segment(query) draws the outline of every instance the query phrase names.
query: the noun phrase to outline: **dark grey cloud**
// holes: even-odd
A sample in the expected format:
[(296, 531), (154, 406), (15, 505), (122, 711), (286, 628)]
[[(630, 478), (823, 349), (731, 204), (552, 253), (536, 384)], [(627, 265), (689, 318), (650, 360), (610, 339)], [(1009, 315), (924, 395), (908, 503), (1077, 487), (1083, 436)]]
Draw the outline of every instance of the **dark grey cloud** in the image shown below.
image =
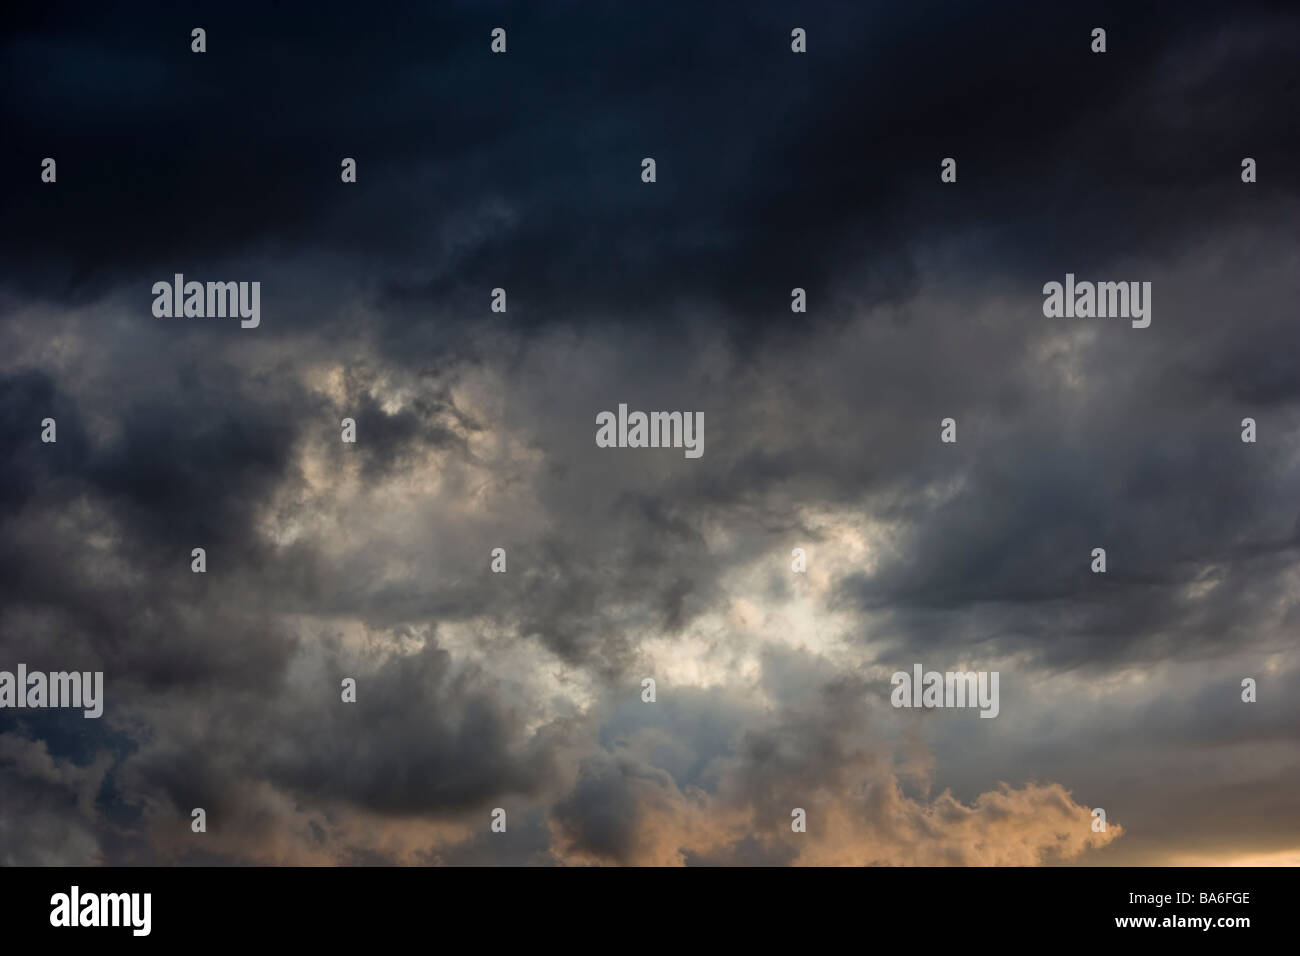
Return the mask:
[[(1295, 15), (1271, 3), (1169, 8), (824, 4), (804, 11), (461, 4), (366, 16), (337, 7), (18, 11), (0, 47), (5, 229), (0, 251), (0, 663), (105, 670), (109, 699), (102, 722), (0, 711), (1, 850), (6, 862), (689, 863), (1050, 862), (1089, 856), (1143, 860), (1294, 841), (1294, 713), (1277, 703), (1296, 617), (1295, 177)], [(887, 675), (914, 663), (1001, 668), (1005, 698), (999, 721), (949, 721), (887, 708)], [(1153, 324), (1043, 318), (1040, 287), (1065, 274), (1154, 282)], [(704, 411), (705, 456), (595, 448), (595, 414), (618, 406)], [(173, 275), (263, 282), (263, 325), (151, 316), (151, 283)], [(1105, 848), (1073, 830), (1079, 812), (1104, 800), (1127, 834)], [(1161, 813), (1183, 791), (1223, 808), (1211, 836), (1188, 814)], [(1238, 702), (1238, 679), (1255, 673), (1266, 691), (1254, 710)], [(818, 821), (804, 846), (788, 830), (793, 805)], [(811, 54), (788, 53), (791, 26), (808, 27)], [(488, 30), (510, 29), (510, 54), (491, 57)], [(958, 157), (959, 184), (937, 183), (939, 158)], [(1091, 26), (1108, 27), (1110, 53), (1087, 53)], [(58, 185), (37, 182), (42, 156), (59, 158)], [(205, 841), (188, 832), (195, 805), (213, 821)], [(357, 185), (338, 183), (340, 157), (359, 159)], [(811, 552), (807, 578), (788, 572), (794, 546)], [(486, 830), (492, 808), (509, 808), (509, 835)], [(1239, 182), (1241, 156), (1259, 159), (1260, 183)], [(209, 30), (209, 54), (187, 52), (195, 25)], [(809, 289), (810, 313), (788, 311), (794, 285)], [(1091, 548), (1107, 548), (1108, 574), (1088, 573)], [(638, 182), (644, 155), (659, 160), (659, 183)], [(958, 419), (958, 444), (937, 441), (944, 416)], [(1244, 416), (1259, 420), (1258, 444), (1237, 439)], [(508, 574), (488, 570), (492, 547), (508, 549)], [(342, 677), (359, 679), (358, 703), (339, 701)], [(487, 310), (495, 286), (509, 290), (505, 316)], [(43, 417), (58, 419), (58, 444), (39, 442)], [(339, 442), (341, 418), (356, 419), (357, 445)], [(643, 677), (659, 680), (658, 702), (640, 702)], [(209, 571), (191, 574), (189, 551), (201, 545)], [(982, 856), (990, 832), (1006, 855)]]
[[(5, 173), (12, 223), (4, 251), (21, 288), (60, 300), (87, 301), (113, 285), (153, 278), (156, 270), (199, 272), (228, 257), (320, 249), (350, 257), (404, 342), (412, 317), (432, 309), (457, 318), (486, 314), (486, 290), (504, 284), (514, 295), (513, 326), (664, 316), (680, 303), (705, 302), (748, 330), (786, 322), (788, 288), (803, 283), (825, 306), (816, 315), (845, 317), (847, 285), (869, 302), (903, 301), (916, 291), (911, 242), (977, 226), (993, 233), (1000, 270), (1103, 266), (1121, 255), (1177, 249), (1207, 216), (1220, 226), (1296, 196), (1282, 170), (1298, 144), (1287, 105), (1295, 106), (1294, 21), (1277, 5), (1185, 4), (1167, 11), (1115, 5), (1085, 11), (1014, 4), (956, 11), (947, 5), (831, 5), (795, 12), (775, 3), (738, 12), (677, 4), (653, 9), (449, 4), (366, 19), (349, 8), (232, 7), (51, 12), (14, 25), (4, 46), (5, 106), (14, 140), (60, 155), (64, 170), (57, 197), (38, 187), (27, 153), (10, 152)], [(1266, 173), (1244, 201), (1235, 174), (1244, 147)], [(960, 161), (962, 189), (935, 191), (939, 159), (951, 154)], [(787, 55), (792, 20), (809, 29), (814, 56)], [(358, 157), (362, 176), (354, 189), (340, 189), (337, 164), (343, 155)], [(1105, 58), (1087, 52), (1087, 31), (1104, 21), (1112, 36)], [(500, 23), (511, 28), (511, 53), (490, 55), (487, 31)], [(207, 55), (192, 55), (186, 37), (201, 19), (212, 38)], [(641, 157), (658, 159), (661, 180), (650, 190), (637, 181)]]

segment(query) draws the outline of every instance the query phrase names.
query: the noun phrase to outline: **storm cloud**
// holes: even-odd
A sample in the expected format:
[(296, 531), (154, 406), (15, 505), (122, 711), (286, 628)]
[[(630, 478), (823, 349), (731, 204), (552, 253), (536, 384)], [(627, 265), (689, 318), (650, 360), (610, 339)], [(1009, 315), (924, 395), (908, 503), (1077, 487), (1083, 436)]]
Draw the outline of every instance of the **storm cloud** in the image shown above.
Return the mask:
[[(227, 5), (179, 12), (164, 4), (16, 13), (0, 46), (5, 227), (0, 237), (0, 666), (105, 671), (105, 717), (0, 709), (0, 861), (8, 863), (259, 863), (995, 865), (1217, 861), (1300, 848), (1294, 642), (1300, 581), (1300, 412), (1294, 303), (1300, 302), (1296, 14), (1282, 5), (837, 4), (727, 6), (463, 3), (362, 14), (347, 5)], [(889, 675), (919, 662), (931, 669), (1000, 671), (1000, 716), (890, 708)], [(618, 406), (703, 412), (706, 453), (596, 447), (596, 414)], [(1044, 317), (1042, 286), (1065, 277), (1153, 283), (1153, 323)], [(261, 322), (153, 316), (150, 288), (173, 277), (261, 282)], [(808, 29), (808, 54), (790, 52), (792, 27)], [(1108, 29), (1108, 52), (1088, 51), (1093, 26)], [(208, 53), (190, 53), (192, 27), (207, 29)], [(508, 29), (508, 53), (489, 52), (495, 26)], [(39, 181), (44, 156), (58, 159), (57, 183)], [(339, 181), (342, 158), (357, 159), (357, 183)], [(1259, 681), (1258, 703), (1240, 701), (1244, 677)], [(939, 182), (946, 156), (958, 159), (957, 183)], [(791, 312), (792, 288), (807, 290), (808, 313)], [(1241, 182), (1245, 156), (1258, 160), (1258, 183)], [(206, 808), (208, 833), (190, 831), (194, 807)]]

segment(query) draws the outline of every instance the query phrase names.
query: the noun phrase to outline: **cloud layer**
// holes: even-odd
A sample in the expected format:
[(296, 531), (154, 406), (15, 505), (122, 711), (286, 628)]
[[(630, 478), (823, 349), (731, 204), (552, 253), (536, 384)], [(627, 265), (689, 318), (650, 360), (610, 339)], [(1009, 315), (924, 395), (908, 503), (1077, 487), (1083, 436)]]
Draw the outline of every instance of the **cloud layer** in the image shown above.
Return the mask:
[[(61, 712), (0, 710), (0, 863), (973, 864), (1219, 861), (1300, 847), (1294, 698), (1300, 433), (1293, 319), (1299, 294), (1294, 55), (1300, 19), (1271, 4), (1163, 11), (824, 5), (808, 12), (768, 3), (745, 13), (470, 5), (366, 19), (326, 6), (307, 19), (250, 5), (179, 16), (168, 8), (29, 15), (3, 41), (7, 221), (0, 252), (0, 668), (104, 670), (108, 703), (100, 722)], [(1001, 715), (891, 709), (889, 675), (918, 661), (928, 669), (1000, 671)], [(1041, 287), (1065, 275), (1153, 283), (1153, 324), (1043, 318)], [(262, 282), (262, 324), (152, 317), (150, 286), (174, 275)], [(618, 407), (703, 411), (705, 454), (595, 447), (595, 414)], [(1110, 53), (1087, 52), (1095, 23), (1108, 25)], [(508, 55), (488, 53), (489, 30), (509, 29)], [(788, 52), (794, 25), (808, 28), (809, 54)], [(43, 155), (58, 158), (58, 184), (38, 182)], [(958, 183), (939, 183), (939, 159), (958, 158)], [(192, 26), (208, 29), (208, 54), (188, 52)], [(358, 158), (358, 183), (338, 182), (341, 157)], [(808, 314), (790, 312), (792, 287), (808, 289)], [(1259, 681), (1259, 703), (1240, 702), (1241, 678)], [(1240, 182), (1245, 155), (1259, 160), (1260, 182)], [(1089, 573), (1092, 548), (1107, 549), (1107, 574)], [(657, 157), (659, 182), (639, 182), (646, 155)], [(1258, 420), (1258, 443), (1240, 442), (1242, 418)], [(508, 289), (508, 312), (488, 310), (494, 287)], [(44, 417), (58, 420), (58, 443), (40, 443)], [(958, 442), (938, 441), (944, 417), (957, 419)], [(208, 833), (190, 832), (192, 808), (207, 810)], [(342, 678), (357, 680), (357, 703), (340, 702)], [(190, 573), (193, 547), (206, 549), (207, 573)], [(507, 810), (507, 833), (489, 831), (492, 809)], [(357, 444), (340, 442), (342, 418), (356, 420)], [(1091, 808), (1106, 808), (1109, 830), (1093, 833)], [(807, 574), (791, 573), (794, 547), (807, 550)], [(508, 553), (506, 574), (488, 570), (495, 547)]]

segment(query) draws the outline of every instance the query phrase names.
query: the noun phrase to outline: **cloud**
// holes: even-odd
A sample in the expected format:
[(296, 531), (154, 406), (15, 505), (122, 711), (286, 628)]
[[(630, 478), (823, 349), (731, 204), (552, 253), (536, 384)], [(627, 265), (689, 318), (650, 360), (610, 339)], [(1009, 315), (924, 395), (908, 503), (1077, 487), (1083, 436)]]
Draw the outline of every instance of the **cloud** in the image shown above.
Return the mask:
[[(46, 188), (18, 154), (3, 160), (8, 222), (0, 251), (0, 661), (106, 671), (106, 716), (71, 728), (56, 714), (0, 712), (0, 825), (16, 862), (1038, 865), (1254, 854), (1294, 829), (1294, 715), (1283, 694), (1296, 612), (1297, 397), (1291, 366), (1296, 279), (1295, 184), (1280, 172), (1297, 145), (1285, 111), (1297, 19), (1259, 3), (1224, 12), (1192, 3), (1173, 20), (1154, 11), (1105, 10), (1113, 50), (1093, 58), (1075, 12), (829, 7), (802, 10), (813, 54), (788, 55), (789, 11), (776, 4), (729, 12), (498, 8), (512, 52), (493, 60), (483, 13), (469, 4), (417, 11), (401, 26), (325, 6), (309, 22), (259, 5), (201, 12), (27, 11), (0, 51), (10, 138), (59, 159), (59, 183)], [(997, 721), (895, 711), (886, 706), (889, 672), (914, 664), (1000, 670), (1004, 699)], [(1065, 273), (1153, 282), (1153, 325), (1043, 318), (1040, 289)], [(175, 274), (263, 282), (263, 325), (152, 317), (150, 284)], [(704, 412), (705, 457), (595, 447), (595, 414), (619, 405)], [(1215, 803), (1216, 825), (1170, 806), (1191, 789)], [(188, 54), (191, 17), (207, 22), (209, 54)], [(1239, 678), (1263, 674), (1259, 704), (1239, 703)], [(939, 158), (959, 158), (958, 185), (937, 183)], [(359, 158), (356, 187), (337, 181), (342, 156)], [(1241, 184), (1238, 162), (1258, 157), (1261, 182)], [(642, 156), (659, 159), (659, 183), (639, 183)], [(793, 286), (809, 290), (809, 313), (788, 311)], [(1107, 575), (1087, 570), (1093, 547), (1107, 548)], [(957, 444), (938, 441), (940, 419), (957, 418)], [(790, 572), (791, 548), (808, 550), (808, 574)], [(44, 417), (58, 419), (58, 443), (39, 442)], [(495, 807), (508, 809), (508, 833), (487, 829)], [(808, 833), (790, 832), (792, 808), (808, 810)], [(340, 701), (342, 677), (358, 679), (357, 703)], [(488, 310), (494, 287), (508, 289), (507, 313)], [(1246, 416), (1258, 419), (1258, 443), (1238, 440)], [(1092, 805), (1119, 822), (1092, 834)], [(494, 547), (507, 549), (508, 573), (488, 569)], [(188, 829), (196, 806), (208, 810), (208, 833)], [(357, 444), (339, 441), (343, 417), (357, 421)], [(190, 572), (192, 548), (206, 548), (207, 573)], [(658, 701), (640, 702), (644, 677), (658, 680)]]

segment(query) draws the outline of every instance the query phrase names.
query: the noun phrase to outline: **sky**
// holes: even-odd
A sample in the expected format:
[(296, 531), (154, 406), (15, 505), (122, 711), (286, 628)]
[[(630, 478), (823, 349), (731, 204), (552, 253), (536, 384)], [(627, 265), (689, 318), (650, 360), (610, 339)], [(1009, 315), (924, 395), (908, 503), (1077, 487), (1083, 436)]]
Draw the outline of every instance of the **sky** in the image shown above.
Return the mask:
[[(1295, 651), (1300, 612), (1300, 179), (1300, 15), (1292, 4), (1236, 3), (429, 3), (394, 9), (338, 3), (106, 4), (6, 11), (0, 47), (0, 669), (103, 672), (105, 712), (0, 708), (0, 863), (7, 865), (1300, 865), (1300, 666)], [(704, 450), (598, 447), (597, 415), (619, 408), (702, 413)], [(999, 673), (1000, 710), (893, 707), (891, 674), (924, 670)], [(1150, 282), (1150, 322), (1044, 315), (1045, 283), (1080, 280)], [(260, 282), (260, 320), (154, 315), (154, 283), (186, 280)]]

